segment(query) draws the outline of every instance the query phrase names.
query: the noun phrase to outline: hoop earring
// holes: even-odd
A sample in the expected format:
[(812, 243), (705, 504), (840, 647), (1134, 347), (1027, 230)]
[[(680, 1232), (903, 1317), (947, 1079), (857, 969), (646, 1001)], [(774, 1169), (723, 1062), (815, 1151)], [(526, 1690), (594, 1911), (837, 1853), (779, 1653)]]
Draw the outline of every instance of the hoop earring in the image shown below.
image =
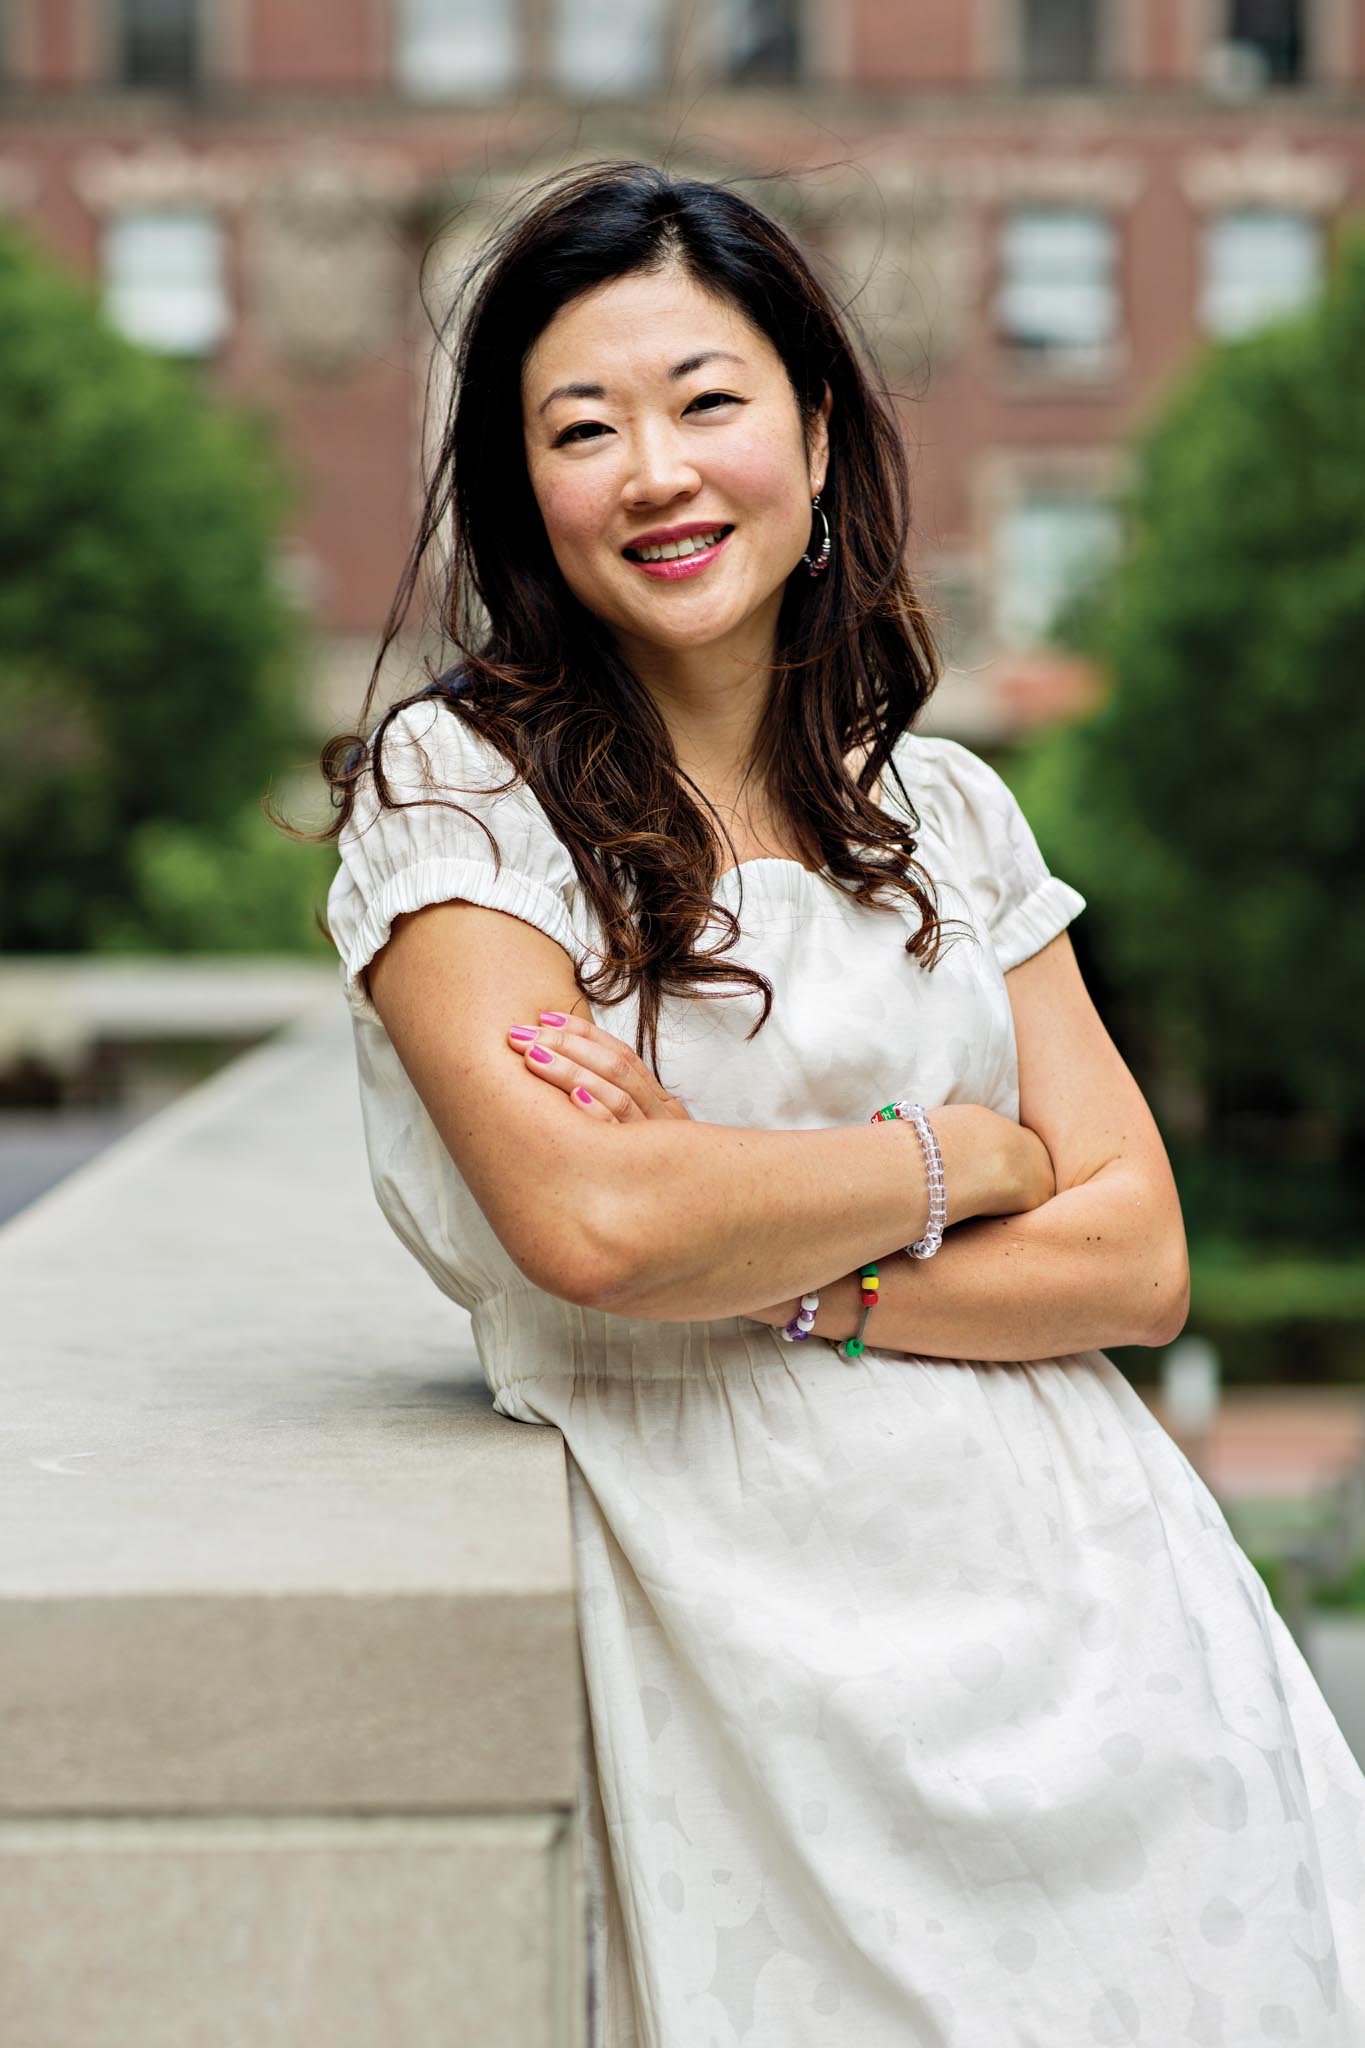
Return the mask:
[(827, 569), (832, 551), (832, 536), (828, 518), (820, 504), (820, 496), (818, 492), (812, 499), (812, 510), (819, 518), (823, 531), (823, 538), (818, 552), (813, 559), (809, 552), (803, 554), (802, 560), (811, 576), (817, 576)]

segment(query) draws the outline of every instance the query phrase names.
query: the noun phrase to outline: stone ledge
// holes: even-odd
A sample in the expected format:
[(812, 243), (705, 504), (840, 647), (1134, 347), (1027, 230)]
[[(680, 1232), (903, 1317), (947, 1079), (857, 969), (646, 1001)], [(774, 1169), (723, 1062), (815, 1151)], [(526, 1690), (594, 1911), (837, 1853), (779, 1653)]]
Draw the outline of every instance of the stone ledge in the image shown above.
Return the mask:
[(573, 2048), (582, 2001), (581, 1964), (572, 1934), (576, 1878), (571, 1823), (553, 1816), (367, 1821), (244, 1815), (228, 1821), (52, 1821), (38, 1825), (0, 1822), (0, 2039), (16, 2048), (188, 2048), (302, 2048), (443, 2048), (454, 2040), (499, 2048)]
[(8, 1421), (0, 1502), (0, 1736), (6, 1760), (0, 1806), (12, 1812), (179, 1808), (573, 1808), (580, 1704), (564, 1451), (559, 1435), (493, 1415), (462, 1312), (443, 1298), (383, 1224), (368, 1186), (348, 1022), (338, 1002), (233, 1065), (70, 1178), (0, 1231), (0, 1297), (6, 1302), (0, 1402)]

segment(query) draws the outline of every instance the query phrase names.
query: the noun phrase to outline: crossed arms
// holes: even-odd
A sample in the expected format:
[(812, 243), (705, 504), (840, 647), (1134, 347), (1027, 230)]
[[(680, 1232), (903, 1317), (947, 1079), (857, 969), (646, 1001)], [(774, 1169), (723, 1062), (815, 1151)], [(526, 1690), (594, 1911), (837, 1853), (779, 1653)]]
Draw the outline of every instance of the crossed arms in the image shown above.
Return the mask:
[[(564, 1069), (549, 1083), (507, 1039), (508, 1026), (583, 1007), (566, 953), (537, 929), (501, 912), (453, 901), (402, 916), (367, 974), (374, 1005), (444, 1144), (510, 1257), (531, 1282), (582, 1306), (661, 1322), (743, 1316), (784, 1322), (802, 1291), (821, 1291), (818, 1336), (846, 1337), (858, 1324), (856, 1268), (869, 1259), (885, 1260), (872, 1344), (927, 1357), (1020, 1361), (1121, 1344), (1164, 1344), (1178, 1333), (1188, 1310), (1188, 1262), (1175, 1182), (1153, 1117), (1089, 998), (1065, 932), (1006, 976), (1019, 1055), (1020, 1124), (975, 1105), (929, 1106), (944, 1155), (951, 1228), (937, 1257), (924, 1263), (892, 1255), (923, 1230), (927, 1209), (918, 1143), (902, 1123), (770, 1132), (695, 1122), (674, 1111), (594, 1118), (570, 1101), (575, 1031), (542, 1033)], [(658, 1087), (620, 1043), (596, 1032), (595, 1068), (580, 1076), (596, 1094), (605, 1051), (624, 1095)]]

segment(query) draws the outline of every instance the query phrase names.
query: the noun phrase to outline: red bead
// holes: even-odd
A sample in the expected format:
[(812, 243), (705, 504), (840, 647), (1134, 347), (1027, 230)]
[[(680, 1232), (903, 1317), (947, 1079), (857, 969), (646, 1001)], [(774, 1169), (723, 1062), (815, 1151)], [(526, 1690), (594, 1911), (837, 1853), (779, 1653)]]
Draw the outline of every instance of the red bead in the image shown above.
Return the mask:
[(862, 1290), (861, 1295), (862, 1306), (871, 1307), (876, 1305), (879, 1298), (877, 1290)]

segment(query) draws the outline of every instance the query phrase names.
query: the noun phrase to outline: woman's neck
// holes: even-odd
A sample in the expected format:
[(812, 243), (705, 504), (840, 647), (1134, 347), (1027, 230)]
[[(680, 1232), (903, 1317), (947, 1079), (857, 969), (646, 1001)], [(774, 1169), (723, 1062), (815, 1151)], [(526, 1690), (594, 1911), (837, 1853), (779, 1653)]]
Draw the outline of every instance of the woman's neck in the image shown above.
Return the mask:
[[(740, 658), (733, 648), (628, 650), (630, 660), (654, 701), (669, 732), (679, 766), (718, 814), (740, 861), (764, 857), (798, 858), (784, 823), (773, 817), (766, 792), (754, 783), (752, 764), (756, 742), (772, 689), (773, 643), (769, 640), (766, 659)], [(858, 747), (848, 757), (850, 775), (857, 776), (868, 751)], [(878, 785), (870, 800), (880, 804), (883, 784)]]

